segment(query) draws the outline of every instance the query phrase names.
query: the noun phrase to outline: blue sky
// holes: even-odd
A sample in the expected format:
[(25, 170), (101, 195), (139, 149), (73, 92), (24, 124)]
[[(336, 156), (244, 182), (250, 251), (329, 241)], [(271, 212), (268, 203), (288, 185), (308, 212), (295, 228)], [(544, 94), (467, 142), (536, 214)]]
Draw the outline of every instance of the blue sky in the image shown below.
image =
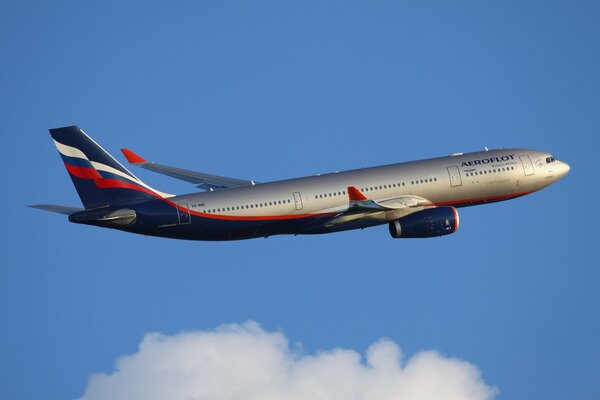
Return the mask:
[[(0, 102), (5, 147), (3, 189), (5, 212), (0, 280), (0, 398), (76, 398), (84, 394), (91, 374), (113, 372), (116, 358), (137, 352), (144, 335), (150, 332), (210, 331), (222, 324), (256, 320), (266, 331), (280, 331), (307, 354), (342, 347), (362, 353), (379, 338), (388, 337), (408, 355), (429, 349), (470, 362), (480, 370), (487, 385), (498, 387), (500, 399), (600, 398), (600, 275), (598, 265), (597, 160), (600, 96), (600, 9), (597, 2), (392, 2), (48, 2), (4, 1), (0, 7)], [(151, 160), (206, 172), (264, 181), (497, 147), (527, 147), (550, 151), (573, 167), (567, 178), (541, 192), (508, 202), (460, 210), (461, 226), (456, 235), (428, 240), (392, 240), (384, 227), (323, 236), (285, 237), (221, 243), (187, 242), (138, 236), (68, 223), (64, 217), (26, 208), (27, 203), (80, 204), (46, 129), (76, 123), (120, 160), (119, 147), (129, 147)], [(192, 192), (195, 187), (138, 169), (135, 173), (150, 186), (172, 193)]]

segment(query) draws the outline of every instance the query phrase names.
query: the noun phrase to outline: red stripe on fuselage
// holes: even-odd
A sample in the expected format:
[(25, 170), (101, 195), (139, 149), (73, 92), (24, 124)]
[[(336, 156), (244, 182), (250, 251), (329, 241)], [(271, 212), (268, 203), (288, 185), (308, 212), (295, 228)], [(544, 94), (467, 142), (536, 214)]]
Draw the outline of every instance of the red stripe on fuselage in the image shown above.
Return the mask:
[(168, 203), (183, 211), (189, 211), (190, 214), (204, 218), (222, 220), (245, 221), (267, 221), (299, 219), (321, 217), (329, 217), (337, 215), (339, 213), (324, 213), (302, 214), (271, 215), (269, 216), (242, 216), (224, 215), (208, 214), (190, 210), (180, 206), (167, 200), (164, 200)]
[[(261, 216), (237, 216), (217, 214), (208, 214), (187, 209), (187, 208), (180, 206), (166, 199), (162, 199), (167, 203), (183, 211), (189, 212), (191, 214), (199, 217), (222, 220), (254, 220), (258, 221), (271, 220), (277, 220), (296, 219), (314, 217), (321, 217), (334, 216), (340, 213), (324, 213), (302, 214), (283, 215)], [(460, 200), (446, 202), (430, 203), (424, 207), (453, 205), (454, 204), (473, 203), (487, 201), (508, 199), (533, 193), (535, 191), (530, 191), (512, 194)], [(458, 212), (453, 206), (453, 209), (456, 221), (455, 228), (455, 232), (458, 228), (459, 222)], [(359, 191), (357, 192), (362, 195), (363, 194)]]
[(526, 192), (523, 192), (505, 195), (492, 196), (488, 197), (474, 198), (463, 200), (457, 200), (445, 202), (435, 202), (425, 205), (428, 206), (436, 206), (455, 205), (467, 203), (473, 203), (489, 201), (494, 200), (503, 200), (523, 196), (532, 193), (536, 191), (530, 191)]

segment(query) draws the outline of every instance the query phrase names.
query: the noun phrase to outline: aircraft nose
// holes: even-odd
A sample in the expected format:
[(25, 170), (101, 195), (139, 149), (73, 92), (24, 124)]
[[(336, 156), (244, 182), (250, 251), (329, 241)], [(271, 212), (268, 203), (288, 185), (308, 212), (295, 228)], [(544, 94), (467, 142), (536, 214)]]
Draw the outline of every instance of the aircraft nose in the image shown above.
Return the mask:
[(569, 173), (570, 169), (570, 165), (565, 162), (561, 162), (562, 164), (562, 171), (561, 176), (565, 176)]

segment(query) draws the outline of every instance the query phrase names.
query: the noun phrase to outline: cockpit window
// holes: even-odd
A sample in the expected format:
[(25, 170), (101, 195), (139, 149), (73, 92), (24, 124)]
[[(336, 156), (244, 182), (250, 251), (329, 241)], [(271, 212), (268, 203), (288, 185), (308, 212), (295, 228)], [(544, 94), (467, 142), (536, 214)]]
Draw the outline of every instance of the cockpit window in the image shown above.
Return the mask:
[(546, 158), (546, 163), (551, 163), (556, 161), (556, 159), (552, 156)]

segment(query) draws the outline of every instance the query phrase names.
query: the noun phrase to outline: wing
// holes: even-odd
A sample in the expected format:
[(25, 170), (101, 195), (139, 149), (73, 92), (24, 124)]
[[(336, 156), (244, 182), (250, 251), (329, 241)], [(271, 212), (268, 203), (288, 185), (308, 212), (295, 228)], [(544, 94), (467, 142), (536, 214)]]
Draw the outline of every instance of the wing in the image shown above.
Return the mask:
[(351, 186), (346, 189), (349, 197), (349, 205), (347, 210), (341, 213), (332, 220), (328, 225), (334, 225), (346, 223), (359, 219), (367, 218), (385, 221), (395, 220), (412, 213), (423, 209), (432, 203), (428, 200), (420, 196), (405, 195), (397, 197), (389, 198), (377, 201), (369, 199), (355, 187)]
[(195, 184), (199, 188), (211, 191), (221, 189), (255, 185), (256, 182), (249, 180), (245, 180), (220, 176), (187, 170), (146, 161), (146, 160), (124, 147), (121, 151), (130, 163), (145, 169), (166, 175), (178, 179)]

